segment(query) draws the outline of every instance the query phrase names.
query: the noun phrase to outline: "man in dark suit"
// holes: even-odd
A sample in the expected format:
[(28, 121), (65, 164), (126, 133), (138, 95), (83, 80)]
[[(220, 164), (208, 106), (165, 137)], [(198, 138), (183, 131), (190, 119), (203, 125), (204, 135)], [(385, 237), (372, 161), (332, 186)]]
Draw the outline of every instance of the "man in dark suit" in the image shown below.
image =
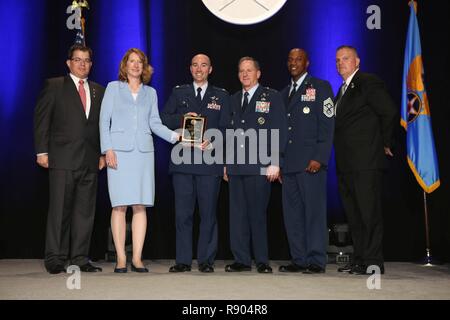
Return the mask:
[[(175, 198), (176, 228), (176, 264), (170, 267), (169, 272), (182, 272), (191, 271), (192, 255), (192, 238), (194, 214), (196, 203), (198, 203), (200, 222), (197, 256), (198, 268), (200, 272), (207, 273), (213, 272), (218, 240), (217, 215), (217, 204), (223, 172), (223, 139), (213, 140), (205, 139), (203, 143), (195, 146), (179, 144), (173, 147), (169, 171), (172, 176)], [(162, 122), (171, 129), (180, 128), (184, 115), (195, 116), (201, 115), (206, 118), (206, 127), (205, 138), (213, 131), (223, 132), (228, 124), (230, 115), (228, 92), (224, 89), (213, 86), (208, 81), (208, 77), (212, 70), (210, 58), (203, 54), (197, 54), (192, 58), (190, 67), (193, 83), (175, 87), (161, 114)], [(205, 162), (206, 158), (219, 160), (213, 164)]]
[(292, 264), (280, 266), (279, 272), (324, 273), (327, 261), (326, 251), (327, 247), (327, 168), (332, 146), (334, 127), (334, 113), (333, 92), (329, 83), (314, 77), (307, 73), (309, 62), (307, 53), (302, 49), (295, 48), (291, 50), (288, 57), (287, 66), (292, 78), (290, 83), (281, 93), (287, 108), (286, 112), (288, 117), (288, 143), (285, 151), (284, 164), (282, 171), (282, 192), (284, 220), (292, 259)]
[(283, 102), (280, 94), (275, 90), (259, 85), (258, 81), (261, 75), (259, 64), (253, 57), (242, 57), (238, 65), (239, 71), (238, 76), (243, 88), (231, 96), (231, 105), (232, 115), (231, 126), (232, 130), (227, 130), (226, 171), (229, 180), (230, 226), (230, 232), (231, 248), (235, 262), (226, 266), (225, 271), (230, 272), (250, 271), (253, 252), (258, 273), (272, 273), (272, 269), (269, 264), (267, 236), (267, 207), (269, 202), (272, 182), (278, 179), (282, 160), (282, 156), (286, 143), (287, 121)]
[(88, 255), (95, 214), (98, 170), (104, 168), (105, 162), (100, 153), (99, 130), (99, 116), (101, 103), (104, 92), (104, 88), (97, 83), (87, 80), (92, 64), (92, 52), (90, 48), (76, 44), (69, 49), (67, 65), (71, 73), (64, 77), (53, 78), (46, 80), (44, 88), (39, 96), (34, 115), (34, 133), (37, 162), (40, 166), (49, 169), (49, 208), (47, 220), (45, 255), (45, 267), (49, 273), (54, 274), (65, 272), (65, 265), (69, 256), (71, 264), (78, 265), (83, 272), (96, 272), (102, 270), (89, 262)]
[(383, 228), (381, 200), (382, 171), (387, 167), (386, 155), (393, 156), (391, 151), (394, 127), (397, 122), (397, 115), (396, 106), (389, 95), (383, 82), (374, 75), (359, 71), (360, 60), (355, 48), (350, 46), (342, 46), (337, 49), (336, 56), (336, 68), (344, 81), (335, 100), (336, 121), (335, 126), (335, 137), (334, 141), (339, 190), (351, 231), (354, 249), (354, 257), (352, 263), (337, 271), (357, 274), (366, 274), (370, 265), (377, 265), (384, 274), (382, 247)]

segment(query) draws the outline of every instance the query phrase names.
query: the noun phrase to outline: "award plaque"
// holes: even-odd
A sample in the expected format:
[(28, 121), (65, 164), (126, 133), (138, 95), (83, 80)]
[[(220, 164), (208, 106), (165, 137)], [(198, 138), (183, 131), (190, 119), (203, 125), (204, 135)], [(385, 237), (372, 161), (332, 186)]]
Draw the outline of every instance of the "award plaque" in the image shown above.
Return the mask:
[(182, 135), (181, 142), (197, 143), (201, 144), (203, 141), (203, 135), (205, 130), (206, 124), (206, 118), (201, 116), (184, 116), (182, 122)]

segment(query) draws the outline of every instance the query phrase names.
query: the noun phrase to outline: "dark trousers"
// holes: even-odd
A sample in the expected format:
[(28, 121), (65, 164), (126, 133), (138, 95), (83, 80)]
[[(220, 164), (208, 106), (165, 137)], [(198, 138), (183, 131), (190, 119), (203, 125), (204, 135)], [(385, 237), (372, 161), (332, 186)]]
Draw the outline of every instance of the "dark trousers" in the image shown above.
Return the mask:
[(292, 261), (297, 265), (306, 266), (313, 264), (326, 268), (327, 258), (326, 252), (327, 246), (327, 202), (326, 183), (327, 171), (320, 169), (318, 173), (313, 174), (305, 172), (283, 175), (282, 192), (284, 222), (290, 249)]
[(339, 190), (348, 221), (353, 242), (354, 250), (354, 257), (353, 262), (357, 264), (374, 265), (379, 265), (383, 264), (382, 244), (383, 234), (383, 229), (381, 200), (382, 170), (368, 170), (366, 171), (358, 171), (339, 175), (338, 180)]
[(64, 265), (70, 256), (71, 264), (82, 265), (88, 262), (88, 255), (95, 214), (97, 183), (98, 173), (89, 172), (86, 168), (74, 171), (55, 169), (49, 169), (49, 208), (47, 220), (45, 256), (45, 264), (48, 269), (54, 268), (57, 265)]
[(172, 178), (175, 195), (176, 227), (176, 263), (191, 265), (192, 261), (192, 243), (193, 239), (192, 235), (194, 214), (196, 202), (198, 201), (200, 219), (199, 236), (197, 250), (197, 260), (199, 264), (204, 263), (213, 264), (217, 251), (218, 233), (216, 211), (217, 213), (217, 201), (220, 189), (221, 177), (208, 175), (195, 175), (178, 173), (174, 173)]
[(251, 248), (253, 251), (256, 263), (268, 263), (267, 222), (267, 208), (270, 197), (271, 187), (271, 183), (267, 180), (266, 176), (247, 176), (229, 175), (229, 182), (230, 223), (230, 245), (235, 261), (250, 266), (251, 264)]

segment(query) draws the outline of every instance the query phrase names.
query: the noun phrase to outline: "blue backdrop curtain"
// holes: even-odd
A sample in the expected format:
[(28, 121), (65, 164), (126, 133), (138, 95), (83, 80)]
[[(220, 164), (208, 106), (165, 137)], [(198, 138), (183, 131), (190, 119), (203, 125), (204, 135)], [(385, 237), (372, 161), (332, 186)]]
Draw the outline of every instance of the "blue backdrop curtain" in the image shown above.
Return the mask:
[[(234, 26), (217, 19), (199, 1), (157, 0), (91, 0), (89, 10), (85, 11), (87, 44), (94, 49), (94, 63), (90, 78), (104, 85), (117, 78), (119, 61), (129, 47), (138, 47), (147, 53), (155, 70), (151, 85), (157, 89), (161, 109), (175, 85), (190, 82), (189, 63), (194, 53), (203, 52), (211, 57), (214, 70), (209, 81), (233, 93), (239, 89), (236, 63), (241, 56), (250, 55), (258, 59), (262, 67), (262, 84), (279, 90), (290, 81), (286, 65), (287, 52), (293, 47), (303, 47), (309, 52), (311, 62), (309, 72), (315, 76), (329, 80), (336, 91), (341, 81), (335, 70), (335, 48), (342, 44), (352, 44), (359, 49), (362, 70), (375, 73), (384, 79), (395, 101), (400, 105), (401, 76), (408, 15), (407, 1), (331, 0), (304, 1), (289, 0), (279, 13), (266, 22), (251, 26)], [(41, 258), (43, 254), (48, 192), (47, 172), (35, 164), (32, 124), (35, 102), (45, 78), (66, 74), (66, 51), (75, 39), (75, 31), (66, 29), (67, 9), (71, 1), (0, 1), (0, 55), (2, 64), (0, 81), (1, 185), (0, 236), (0, 257)], [(387, 259), (408, 260), (419, 258), (424, 249), (422, 194), (405, 162), (404, 134), (398, 126), (396, 154), (387, 173), (384, 192), (385, 235), (385, 251)], [(449, 163), (448, 123), (450, 119), (446, 92), (450, 84), (444, 70), (449, 70), (449, 51), (441, 47), (440, 42), (448, 37), (449, 24), (446, 14), (450, 6), (447, 2), (419, 1), (419, 17), (426, 78), (439, 163)], [(175, 258), (175, 243), (173, 196), (170, 178), (167, 173), (170, 146), (156, 138), (156, 206), (149, 211), (149, 231), (144, 253), (145, 258)], [(449, 260), (450, 215), (448, 170), (444, 164), (441, 168), (442, 186), (429, 197), (432, 244), (437, 254)], [(282, 218), (279, 185), (274, 185), (268, 216), (270, 254), (272, 259), (288, 259), (288, 253)], [(105, 173), (101, 172), (100, 178), (96, 221), (92, 244), (92, 258), (101, 258), (106, 251), (110, 209)], [(224, 182), (219, 203), (219, 258), (231, 258), (228, 235), (228, 192)], [(329, 223), (344, 222), (345, 218), (337, 192), (334, 159), (331, 159), (329, 171), (328, 200)], [(366, 27), (367, 7), (375, 4), (381, 8), (381, 30), (370, 30)]]

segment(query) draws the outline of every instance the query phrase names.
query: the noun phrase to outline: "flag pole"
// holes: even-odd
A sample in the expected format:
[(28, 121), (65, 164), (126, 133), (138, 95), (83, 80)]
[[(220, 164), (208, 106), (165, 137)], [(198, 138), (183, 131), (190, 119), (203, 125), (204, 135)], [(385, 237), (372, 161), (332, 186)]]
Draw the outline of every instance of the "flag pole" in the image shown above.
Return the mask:
[[(434, 147), (433, 136), (431, 126), (428, 100), (423, 82), (423, 74), (421, 52), (420, 38), (417, 19), (417, 2), (412, 0), (407, 3), (411, 9), (406, 43), (403, 86), (402, 93), (402, 109), (401, 124), (408, 133), (412, 134), (413, 142), (407, 139), (407, 161), (417, 180), (423, 191), (424, 212), (426, 245), (426, 256), (421, 262), (427, 266), (431, 266), (438, 263), (432, 257), (431, 253), (429, 220), (428, 213), (426, 192), (432, 193), (440, 184), (436, 151)], [(420, 99), (420, 104), (424, 111), (420, 111), (417, 117), (422, 116), (421, 121), (419, 126), (416, 118), (408, 122), (408, 116), (412, 108), (409, 104), (414, 102), (408, 97), (409, 91)], [(418, 61), (419, 67), (414, 67), (414, 61)], [(425, 181), (425, 176), (430, 178)], [(421, 153), (416, 151), (421, 149)]]
[(75, 42), (78, 43), (82, 44), (84, 46), (86, 45), (85, 34), (85, 18), (83, 15), (83, 8), (89, 9), (89, 5), (87, 0), (74, 0), (72, 3), (72, 10), (74, 10), (77, 8), (81, 9), (80, 10), (80, 17), (79, 15), (80, 23), (80, 31), (78, 31)]
[(426, 240), (426, 256), (424, 260), (426, 266), (432, 266), (432, 259), (430, 247), (429, 227), (428, 213), (426, 192), (424, 191), (423, 190), (424, 208), (425, 230)]

